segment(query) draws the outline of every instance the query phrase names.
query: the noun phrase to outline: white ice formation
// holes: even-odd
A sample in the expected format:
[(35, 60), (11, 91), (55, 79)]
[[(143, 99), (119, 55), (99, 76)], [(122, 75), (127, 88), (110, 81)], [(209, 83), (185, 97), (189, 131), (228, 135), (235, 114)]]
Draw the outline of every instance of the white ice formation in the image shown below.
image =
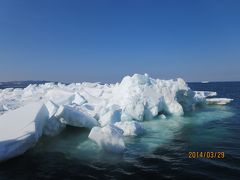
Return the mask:
[(233, 102), (233, 99), (225, 98), (207, 98), (206, 100), (207, 104), (220, 105), (224, 105), (230, 103), (232, 100)]
[(109, 152), (119, 153), (124, 151), (125, 147), (125, 144), (123, 140), (123, 130), (113, 125), (107, 125), (103, 127), (93, 127), (89, 135), (89, 138), (94, 141), (100, 146), (104, 149)]
[(123, 130), (123, 135), (126, 136), (136, 136), (140, 135), (144, 133), (144, 128), (142, 124), (138, 122), (134, 121), (123, 121), (115, 123), (115, 126)]
[(212, 97), (217, 96), (217, 92), (207, 91), (194, 91), (196, 96), (208, 97)]
[(18, 88), (14, 89), (10, 88), (0, 90), (0, 161), (22, 154), (36, 143), (42, 134), (49, 136), (54, 136), (60, 133), (67, 125), (92, 129), (88, 137), (94, 141), (106, 151), (116, 152), (120, 152), (124, 151), (125, 147), (123, 136), (137, 136), (144, 133), (144, 128), (141, 122), (155, 118), (166, 119), (168, 115), (175, 116), (182, 116), (186, 112), (194, 110), (198, 105), (217, 104), (225, 104), (232, 101), (228, 99), (210, 98), (217, 95), (215, 92), (197, 91), (192, 91), (188, 86), (183, 79), (167, 80), (154, 79), (146, 75), (135, 74), (132, 76), (127, 76), (119, 83), (113, 84), (87, 83), (74, 83), (67, 85), (59, 83), (47, 83), (39, 85), (30, 85), (24, 89)]
[(58, 109), (56, 113), (55, 112), (55, 117), (59, 119), (64, 124), (65, 124), (77, 127), (86, 127), (90, 129), (94, 127), (94, 126), (98, 126), (98, 121), (94, 118), (92, 117), (87, 113), (83, 111), (79, 110), (77, 110), (69, 106), (65, 106), (61, 105)]
[(0, 161), (14, 157), (23, 153), (28, 149), (34, 146), (37, 141), (41, 137), (43, 129), (45, 123), (48, 118), (48, 112), (46, 108), (41, 101), (40, 102), (30, 103), (28, 105), (24, 106), (12, 111), (6, 112), (4, 115), (0, 116)]

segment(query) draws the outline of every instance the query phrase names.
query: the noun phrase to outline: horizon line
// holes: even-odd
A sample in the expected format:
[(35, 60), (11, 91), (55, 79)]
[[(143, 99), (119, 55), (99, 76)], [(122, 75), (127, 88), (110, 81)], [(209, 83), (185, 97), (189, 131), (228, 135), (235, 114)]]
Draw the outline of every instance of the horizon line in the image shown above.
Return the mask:
[[(69, 82), (59, 81), (43, 80), (11, 80), (9, 81), (0, 81), (0, 83), (7, 83), (22, 82), (42, 82), (49, 83), (47, 82), (60, 83), (68, 84), (75, 83), (81, 83), (85, 82), (94, 83), (98, 83), (111, 84), (113, 83), (106, 83), (99, 81), (75, 81)], [(203, 85), (205, 81), (206, 84), (210, 83), (231, 82), (240, 82), (240, 80), (225, 80), (203, 81), (187, 81), (183, 80), (187, 83), (203, 83)], [(160, 79), (163, 80), (171, 80), (169, 79)], [(116, 84), (119, 81), (115, 81)], [(176, 77), (175, 79), (177, 79)]]

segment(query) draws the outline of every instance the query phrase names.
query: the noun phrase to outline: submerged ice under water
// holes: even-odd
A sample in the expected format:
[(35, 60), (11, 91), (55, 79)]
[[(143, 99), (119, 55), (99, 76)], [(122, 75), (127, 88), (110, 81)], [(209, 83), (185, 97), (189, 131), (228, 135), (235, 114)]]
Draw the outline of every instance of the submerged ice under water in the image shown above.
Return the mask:
[[(194, 90), (209, 90), (218, 92), (220, 97), (226, 97), (235, 99), (229, 106), (207, 106), (188, 113), (183, 116), (169, 116), (165, 119), (160, 117), (143, 122), (144, 127), (146, 132), (138, 137), (123, 137), (127, 148), (123, 154), (113, 154), (104, 152), (99, 146), (92, 141), (88, 139), (89, 130), (83, 128), (67, 127), (60, 135), (53, 137), (49, 137), (43, 136), (35, 147), (20, 157), (10, 160), (0, 165), (0, 177), (3, 179), (39, 179), (64, 178), (113, 179), (131, 179), (135, 177), (140, 179), (155, 178), (186, 178), (192, 176), (196, 178), (207, 178), (218, 179), (223, 178), (230, 179), (234, 179), (239, 176), (240, 153), (240, 144), (238, 140), (240, 133), (240, 113), (237, 111), (240, 106), (239, 97), (240, 87), (240, 83), (224, 84), (212, 83), (206, 84), (190, 84)], [(225, 159), (188, 159), (188, 151), (225, 151)]]

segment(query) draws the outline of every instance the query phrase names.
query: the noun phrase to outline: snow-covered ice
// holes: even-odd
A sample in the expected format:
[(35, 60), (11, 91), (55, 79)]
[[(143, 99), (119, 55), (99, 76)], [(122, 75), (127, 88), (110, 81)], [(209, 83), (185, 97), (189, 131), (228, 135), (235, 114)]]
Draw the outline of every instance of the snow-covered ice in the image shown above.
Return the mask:
[(123, 135), (123, 131), (119, 128), (113, 125), (107, 125), (102, 128), (100, 127), (93, 127), (89, 135), (89, 138), (94, 141), (101, 147), (106, 151), (110, 152), (119, 153), (123, 152), (125, 149), (125, 143), (124, 143), (122, 135)]
[(104, 126), (109, 124), (113, 124), (117, 122), (121, 121), (121, 110), (119, 109), (108, 109), (108, 112), (104, 113), (99, 119), (99, 122), (101, 126)]
[(0, 90), (0, 146), (1, 160), (16, 156), (22, 153), (35, 144), (38, 140), (42, 133), (49, 136), (53, 136), (58, 134), (68, 125), (79, 127), (85, 127), (92, 130), (88, 137), (93, 140), (105, 150), (113, 152), (121, 152), (125, 149), (125, 145), (122, 136), (137, 136), (141, 134), (145, 131), (141, 122), (151, 120), (157, 117), (160, 119), (165, 119), (169, 116), (182, 116), (186, 113), (194, 110), (200, 105), (216, 104), (220, 105), (229, 103), (233, 99), (219, 98), (211, 98), (218, 95), (216, 92), (204, 91), (192, 91), (184, 80), (180, 78), (173, 80), (166, 80), (154, 79), (146, 75), (135, 74), (132, 76), (125, 76), (120, 83), (112, 84), (88, 83), (74, 83), (67, 85), (60, 83), (48, 83), (37, 85), (33, 84), (25, 88), (9, 88)]
[(217, 92), (209, 91), (193, 91), (197, 94), (195, 95), (206, 97), (212, 97), (217, 96)]
[(60, 119), (61, 123), (62, 123), (73, 126), (78, 127), (86, 127), (91, 129), (92, 127), (97, 126), (98, 126), (98, 121), (85, 112), (80, 111), (80, 110), (78, 111), (73, 108), (69, 106), (65, 106), (61, 105), (58, 109), (56, 113), (55, 112), (55, 117), (59, 119)]
[(123, 135), (126, 136), (136, 136), (140, 135), (144, 133), (144, 129), (143, 125), (139, 122), (133, 121), (120, 121), (122, 122), (118, 122), (114, 124), (117, 127), (123, 130)]
[(57, 104), (61, 105), (65, 104), (69, 104), (74, 100), (75, 96), (73, 93), (66, 90), (56, 89), (52, 89), (47, 92), (45, 97), (50, 100)]
[(59, 106), (58, 106), (51, 101), (47, 101), (45, 104), (46, 107), (48, 111), (48, 118), (46, 122), (45, 123), (43, 130), (43, 134), (49, 136), (55, 136), (59, 134), (66, 126), (65, 124), (61, 123), (59, 119), (58, 119), (54, 116), (59, 108)]
[(207, 104), (220, 105), (224, 105), (230, 103), (232, 100), (233, 102), (233, 99), (225, 98), (208, 98), (206, 99), (207, 103)]
[(74, 100), (73, 99), (72, 103), (76, 103), (75, 104), (80, 106), (85, 103), (87, 102), (85, 98), (78, 93), (75, 93)]
[(41, 137), (43, 128), (45, 122), (48, 118), (48, 112), (46, 108), (41, 101), (35, 103), (31, 103), (18, 109), (8, 112), (1, 116), (0, 117), (0, 161), (6, 160), (10, 158), (14, 157), (23, 153), (30, 148), (33, 147), (40, 137)]

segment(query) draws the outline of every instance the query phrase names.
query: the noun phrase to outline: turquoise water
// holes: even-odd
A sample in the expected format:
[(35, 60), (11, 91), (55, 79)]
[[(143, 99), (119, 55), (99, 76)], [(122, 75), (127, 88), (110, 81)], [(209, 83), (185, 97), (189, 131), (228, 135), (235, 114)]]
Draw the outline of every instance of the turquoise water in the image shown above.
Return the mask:
[[(96, 144), (87, 138), (89, 131), (84, 129), (69, 127), (59, 136), (51, 138), (47, 137), (43, 137), (36, 147), (21, 156), (8, 161), (0, 165), (0, 179), (106, 179), (130, 179), (134, 178), (143, 179), (180, 179), (184, 178), (205, 179), (238, 179), (240, 170), (240, 115), (239, 111), (240, 103), (239, 99), (240, 95), (240, 83), (219, 83), (199, 84), (195, 83), (189, 85), (196, 90), (208, 90), (217, 91), (220, 97), (226, 97), (235, 99), (230, 105), (224, 106), (208, 106), (196, 109), (194, 112), (187, 114), (183, 117), (167, 117), (167, 119), (154, 119), (144, 122), (145, 132), (141, 137), (125, 137), (125, 141), (127, 149), (123, 154), (119, 155), (107, 153), (103, 152)], [(224, 159), (206, 159), (208, 158), (188, 159), (188, 151), (201, 151), (205, 152), (210, 151), (226, 153)]]

